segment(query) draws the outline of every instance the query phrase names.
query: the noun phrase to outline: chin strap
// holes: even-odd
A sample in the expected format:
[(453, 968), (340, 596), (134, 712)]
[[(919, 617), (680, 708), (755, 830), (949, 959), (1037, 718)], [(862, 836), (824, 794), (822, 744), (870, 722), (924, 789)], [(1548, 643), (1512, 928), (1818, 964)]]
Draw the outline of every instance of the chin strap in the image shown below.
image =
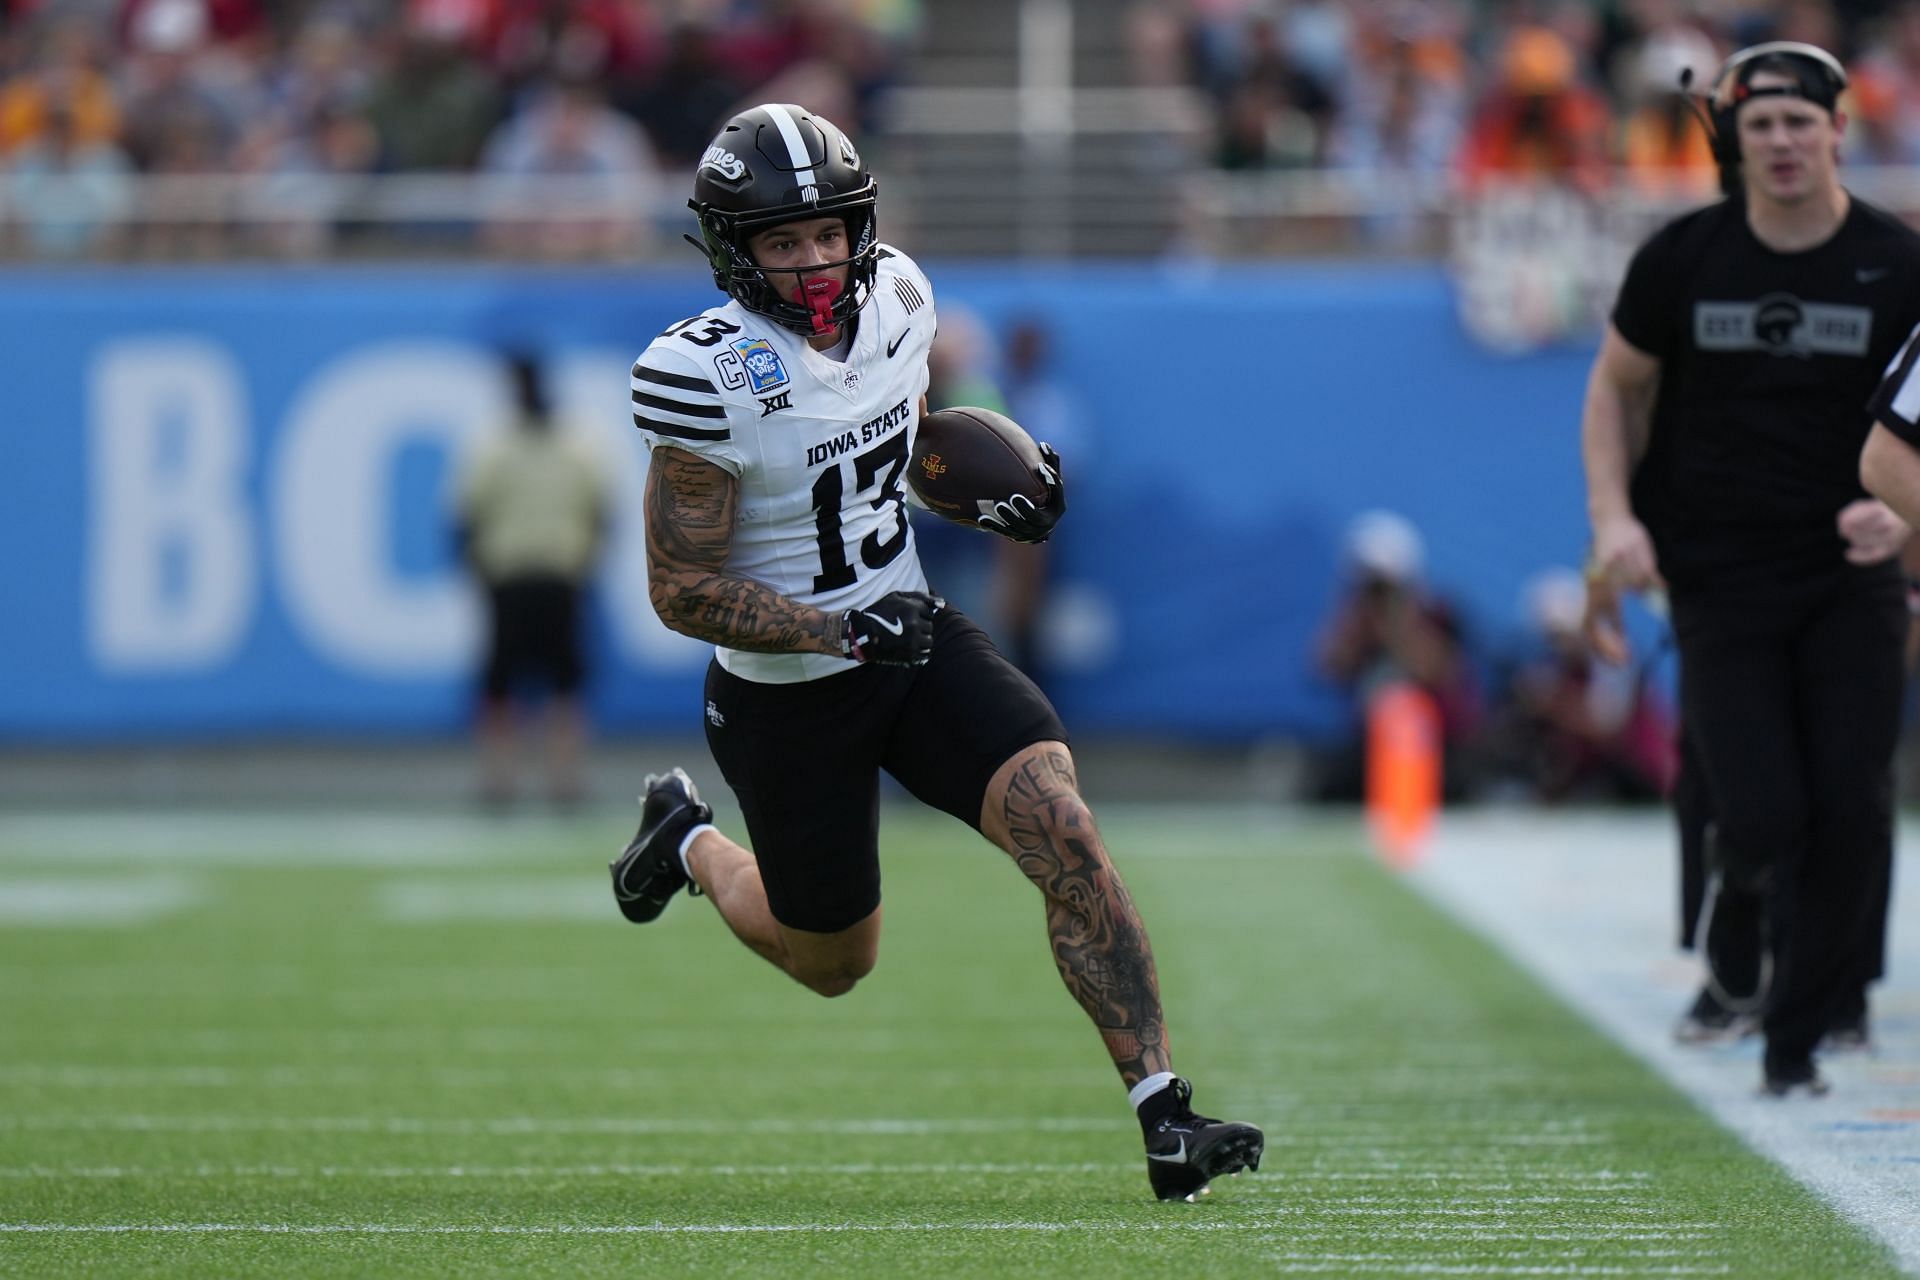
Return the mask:
[(810, 311), (815, 335), (826, 335), (838, 327), (833, 314), (833, 307), (842, 290), (838, 282), (830, 278), (824, 277), (806, 281), (802, 287), (803, 301)]

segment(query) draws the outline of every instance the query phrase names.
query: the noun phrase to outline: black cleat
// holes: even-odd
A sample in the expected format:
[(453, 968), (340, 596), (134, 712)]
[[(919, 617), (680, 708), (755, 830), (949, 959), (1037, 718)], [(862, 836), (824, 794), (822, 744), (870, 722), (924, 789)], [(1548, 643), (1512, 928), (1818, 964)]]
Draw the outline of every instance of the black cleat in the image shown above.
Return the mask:
[(1684, 1045), (1701, 1045), (1736, 1041), (1758, 1032), (1760, 1028), (1760, 1018), (1754, 1013), (1737, 1012), (1727, 1008), (1716, 998), (1710, 988), (1703, 987), (1695, 1000), (1674, 1027), (1675, 1040)]
[(711, 808), (700, 801), (695, 786), (683, 769), (675, 768), (663, 775), (646, 775), (641, 822), (635, 837), (610, 867), (614, 893), (621, 912), (633, 923), (649, 923), (658, 917), (675, 894), (693, 883), (678, 858), (678, 846), (692, 827), (711, 821)]
[(1176, 1092), (1177, 1105), (1145, 1134), (1149, 1181), (1158, 1200), (1192, 1202), (1208, 1192), (1213, 1177), (1258, 1169), (1264, 1146), (1264, 1135), (1258, 1127), (1241, 1123), (1225, 1122), (1197, 1115), (1188, 1106), (1193, 1089), (1185, 1079), (1176, 1077), (1168, 1088)]
[(1725, 875), (1716, 869), (1709, 877), (1700, 926), (1707, 989), (1722, 1007), (1735, 1014), (1753, 1013), (1763, 1006), (1771, 983), (1772, 967), (1764, 894), (1758, 891), (1738, 889), (1728, 884)]

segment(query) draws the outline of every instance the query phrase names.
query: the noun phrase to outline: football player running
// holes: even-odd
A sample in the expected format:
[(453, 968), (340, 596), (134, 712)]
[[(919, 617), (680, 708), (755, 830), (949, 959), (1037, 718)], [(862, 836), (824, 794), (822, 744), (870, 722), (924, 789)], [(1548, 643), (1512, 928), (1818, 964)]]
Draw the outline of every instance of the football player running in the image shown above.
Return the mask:
[[(1050, 702), (971, 621), (929, 591), (906, 514), (903, 476), (924, 402), (935, 319), (932, 285), (910, 258), (876, 239), (876, 184), (850, 140), (830, 121), (789, 104), (744, 110), (725, 125), (697, 167), (692, 201), (704, 252), (727, 302), (666, 329), (632, 368), (633, 416), (652, 453), (644, 500), (651, 602), (666, 626), (717, 646), (704, 686), (708, 746), (742, 810), (751, 850), (719, 831), (684, 770), (648, 776), (639, 831), (611, 868), (616, 900), (629, 921), (652, 922), (683, 887), (706, 895), (741, 942), (810, 990), (843, 996), (875, 967), (882, 918), (877, 837), (879, 772), (885, 769), (918, 799), (965, 822), (1007, 853), (1043, 896), (1053, 958), (1066, 986), (1099, 1030), (1144, 1129), (1151, 1186), (1160, 1199), (1193, 1199), (1217, 1176), (1259, 1166), (1261, 1130), (1194, 1114), (1189, 1083), (1174, 1074), (1148, 934), (1081, 795), (1066, 732)], [(1043, 447), (1045, 503), (1011, 495), (980, 522), (1012, 540), (1044, 542), (1066, 506), (1057, 457)]]

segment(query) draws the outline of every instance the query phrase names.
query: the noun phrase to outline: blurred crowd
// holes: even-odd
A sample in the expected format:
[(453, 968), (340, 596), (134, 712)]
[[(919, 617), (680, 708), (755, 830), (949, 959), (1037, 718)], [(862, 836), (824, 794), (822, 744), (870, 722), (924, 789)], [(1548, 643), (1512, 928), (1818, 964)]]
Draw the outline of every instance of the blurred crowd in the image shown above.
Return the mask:
[(1490, 631), (1473, 625), (1462, 609), (1428, 579), (1424, 539), (1412, 523), (1395, 512), (1375, 510), (1356, 516), (1345, 536), (1340, 592), (1322, 626), (1314, 659), (1319, 676), (1347, 700), (1349, 723), (1320, 752), (1308, 782), (1308, 798), (1332, 802), (1358, 801), (1366, 791), (1367, 723), (1373, 703), (1389, 688), (1411, 686), (1431, 701), (1441, 753), (1443, 799), (1526, 798), (1553, 803), (1582, 800), (1652, 800), (1671, 794), (1679, 769), (1679, 729), (1670, 691), (1671, 673), (1660, 666), (1668, 646), (1656, 642), (1640, 663), (1623, 667), (1601, 660), (1584, 631), (1588, 589), (1582, 573), (1568, 566), (1545, 566), (1523, 584), (1513, 626)]
[(1711, 194), (1716, 180), (1703, 131), (1679, 93), (1681, 72), (1692, 67), (1699, 92), (1730, 51), (1765, 40), (1799, 40), (1834, 51), (1851, 69), (1849, 159), (1863, 163), (1911, 164), (1920, 161), (1920, 0), (1522, 0), (1498, 5), (1451, 0), (1186, 0), (1185, 5), (1142, 4), (1133, 10), (1130, 38), (1136, 80), (1150, 85), (1196, 85), (1215, 106), (1214, 163), (1225, 170), (1328, 168), (1454, 180), (1470, 189), (1506, 177), (1546, 177), (1592, 192), (1620, 183), (1655, 194)]
[[(33, 257), (98, 255), (129, 247), (148, 256), (205, 257), (232, 248), (203, 175), (247, 175), (279, 180), (289, 208), (306, 216), (277, 219), (283, 235), (330, 237), (351, 183), (313, 181), (380, 173), (470, 173), (604, 183), (641, 209), (665, 171), (676, 194), (719, 120), (747, 100), (802, 100), (861, 133), (868, 129), (874, 96), (895, 76), (903, 44), (919, 21), (916, 0), (207, 0), (0, 0), (0, 173), (6, 174), (10, 221)], [(546, 257), (592, 257), (629, 250), (650, 231), (645, 217), (595, 222), (502, 216), (490, 228), (511, 250)], [(134, 175), (197, 177), (171, 186), (175, 210), (153, 210), (151, 193), (135, 230), (125, 220)], [(161, 243), (116, 244), (129, 234)]]
[[(644, 253), (718, 120), (749, 100), (796, 100), (868, 137), (884, 132), (877, 105), (888, 87), (906, 82), (931, 0), (0, 0), (0, 166), (12, 252), (35, 256), (211, 256), (238, 248), (296, 253), (338, 250), (354, 222), (354, 179), (381, 174), (472, 174), (567, 183), (587, 199), (511, 197), (481, 210), (420, 196), (400, 221), (481, 220), (488, 247), (525, 257), (600, 258)], [(1703, 132), (1677, 88), (1687, 67), (1702, 85), (1730, 50), (1765, 39), (1805, 40), (1836, 51), (1851, 68), (1849, 160), (1883, 164), (1920, 164), (1920, 0), (1143, 0), (1124, 10), (1123, 45), (1136, 86), (1185, 90), (1210, 107), (1198, 162), (1233, 172), (1314, 169), (1454, 190), (1543, 177), (1578, 191), (1709, 196), (1715, 177)], [(245, 233), (272, 243), (237, 246), (205, 175), (240, 175), (257, 203)], [(130, 221), (131, 178), (180, 178), (149, 186)], [(565, 212), (580, 207), (649, 211), (600, 220)]]

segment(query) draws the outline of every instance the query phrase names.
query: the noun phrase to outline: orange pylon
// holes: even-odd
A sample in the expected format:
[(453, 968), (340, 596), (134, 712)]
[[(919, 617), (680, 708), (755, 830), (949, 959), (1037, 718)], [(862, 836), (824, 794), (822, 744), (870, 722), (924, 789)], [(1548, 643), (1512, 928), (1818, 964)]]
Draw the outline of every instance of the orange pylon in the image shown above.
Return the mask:
[(1406, 870), (1419, 860), (1432, 829), (1441, 794), (1442, 746), (1440, 715), (1432, 696), (1414, 684), (1401, 682), (1382, 687), (1370, 701), (1367, 712), (1366, 809), (1369, 829), (1379, 852), (1394, 867)]

